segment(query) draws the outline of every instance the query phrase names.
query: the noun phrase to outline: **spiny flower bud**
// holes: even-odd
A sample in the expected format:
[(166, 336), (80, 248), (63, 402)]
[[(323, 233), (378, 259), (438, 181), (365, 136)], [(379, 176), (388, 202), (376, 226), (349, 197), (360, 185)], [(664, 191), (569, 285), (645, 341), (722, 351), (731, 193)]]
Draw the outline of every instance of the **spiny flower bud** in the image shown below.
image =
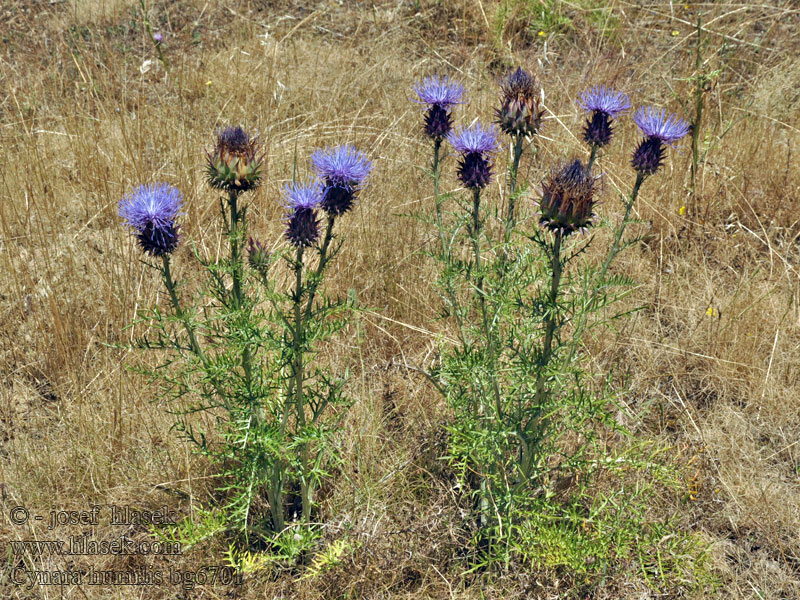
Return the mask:
[(171, 224), (158, 228), (150, 224), (143, 230), (137, 234), (138, 241), (144, 252), (154, 256), (160, 256), (174, 252), (177, 248), (180, 240), (178, 232), (178, 226)]
[(243, 192), (256, 188), (260, 182), (260, 170), (262, 162), (262, 157), (258, 155), (260, 146), (254, 137), (249, 136), (240, 126), (223, 128), (218, 134), (216, 145), (212, 152), (207, 154), (207, 172), (208, 182), (212, 187), (230, 192)]
[(446, 136), (452, 128), (452, 115), (447, 109), (440, 105), (432, 105), (425, 114), (424, 121), (424, 130), (426, 135), (434, 140), (440, 140)]
[(612, 120), (622, 113), (630, 108), (630, 103), (626, 94), (608, 88), (604, 86), (594, 86), (589, 90), (581, 93), (579, 103), (584, 110), (592, 113), (584, 128), (584, 139), (590, 146), (603, 147), (609, 143), (613, 134)]
[(490, 183), (492, 175), (492, 164), (489, 156), (498, 149), (497, 130), (493, 127), (484, 127), (481, 123), (477, 123), (471, 127), (466, 128), (460, 127), (456, 130), (451, 131), (447, 138), (456, 151), (461, 154), (458, 170), (458, 176), (464, 186), (473, 189), (481, 189)]
[(283, 194), (286, 201), (285, 207), (290, 211), (286, 218), (287, 226), (285, 234), (290, 243), (296, 247), (307, 247), (313, 245), (319, 238), (319, 220), (317, 214), (317, 209), (322, 201), (322, 186), (317, 180), (307, 182), (293, 183), (284, 187)]
[(576, 231), (585, 231), (592, 223), (594, 203), (593, 198), (596, 180), (582, 163), (576, 159), (551, 170), (549, 177), (542, 185), (542, 197), (540, 203), (540, 224), (554, 232), (560, 232), (565, 237)]
[(165, 183), (147, 185), (140, 185), (122, 198), (119, 204), (119, 214), (124, 220), (124, 225), (132, 230), (144, 252), (153, 256), (160, 256), (170, 254), (177, 248), (180, 238), (175, 220), (179, 213), (182, 203), (181, 191)]
[(497, 122), (504, 133), (513, 136), (522, 135), (527, 136), (534, 135), (540, 130), (544, 109), (540, 108), (541, 98), (541, 89), (534, 77), (520, 67), (514, 73), (509, 74), (501, 84), (503, 95), (501, 107), (495, 111), (497, 116)]
[(367, 159), (366, 155), (352, 146), (340, 146), (316, 151), (311, 156), (312, 168), (317, 175), (323, 179), (325, 186), (321, 203), (322, 208), (328, 215), (339, 216), (351, 210), (358, 193), (363, 186), (372, 168), (372, 163)]
[(634, 116), (634, 120), (646, 137), (638, 145), (632, 156), (632, 167), (643, 176), (653, 175), (662, 165), (665, 154), (665, 145), (669, 145), (683, 137), (689, 132), (689, 125), (683, 120), (672, 114), (667, 115), (665, 111), (650, 106), (638, 108)]
[(260, 242), (249, 236), (247, 249), (248, 253), (248, 263), (252, 269), (262, 274), (266, 274), (269, 268), (270, 254), (269, 252)]

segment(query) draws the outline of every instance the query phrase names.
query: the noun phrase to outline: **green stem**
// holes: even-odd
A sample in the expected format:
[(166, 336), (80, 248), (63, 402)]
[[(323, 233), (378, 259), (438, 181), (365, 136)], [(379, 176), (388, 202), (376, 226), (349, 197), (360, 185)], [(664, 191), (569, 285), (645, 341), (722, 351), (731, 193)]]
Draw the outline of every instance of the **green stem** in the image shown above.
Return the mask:
[[(476, 293), (480, 309), (483, 329), (483, 337), (488, 346), (487, 351), (490, 368), (489, 376), (491, 380), (496, 410), (496, 417), (499, 418), (502, 410), (500, 392), (497, 374), (494, 369), (495, 354), (494, 333), (490, 326), (485, 296), (484, 279), (481, 270), (480, 233), (482, 229), (482, 222), (480, 218), (480, 188), (473, 188), (473, 199), (472, 224), (470, 228), (470, 235), (473, 246), (475, 268), (478, 272), (476, 284)], [(487, 527), (490, 521), (490, 515), (488, 495), (488, 482), (486, 476), (481, 474), (479, 483), (480, 495), (480, 524), (482, 528)], [(486, 428), (487, 407), (482, 392), (477, 408), (482, 428)]]
[[(486, 295), (484, 287), (484, 278), (481, 270), (480, 233), (483, 225), (480, 219), (480, 188), (473, 188), (473, 221), (471, 231), (475, 263), (475, 267), (479, 272), (476, 284), (478, 301), (480, 307), (484, 338), (487, 342), (489, 360), (493, 366), (496, 355), (495, 350), (495, 336), (490, 325), (488, 311), (486, 305)], [(501, 396), (496, 372), (492, 371), (491, 376), (494, 397), (498, 418), (502, 412)], [(483, 406), (480, 411), (484, 411)]]
[[(299, 429), (304, 429), (306, 425), (305, 400), (303, 387), (305, 378), (304, 370), (305, 334), (306, 323), (311, 319), (313, 303), (325, 269), (330, 258), (329, 252), (335, 220), (334, 216), (329, 215), (323, 242), (319, 249), (319, 262), (311, 280), (304, 286), (302, 278), (304, 246), (298, 247), (295, 265), (294, 318), (293, 333), (293, 380), (291, 394), (294, 404), (294, 410)], [(310, 520), (314, 489), (310, 471), (308, 445), (303, 445), (300, 452), (301, 464), (301, 493), (302, 519), (305, 523)], [(303, 296), (305, 292), (308, 296), (303, 307)]]
[[(599, 277), (600, 282), (604, 281), (606, 274), (611, 263), (619, 252), (623, 235), (629, 221), (630, 214), (642, 184), (646, 176), (637, 171), (637, 177), (630, 197), (626, 204), (625, 211), (622, 222), (615, 235), (614, 241), (601, 269)], [(597, 294), (596, 288), (593, 298)]]
[[(231, 307), (236, 313), (233, 323), (245, 323), (247, 319), (243, 313), (249, 310), (243, 290), (244, 266), (242, 251), (242, 244), (246, 228), (246, 208), (240, 209), (238, 203), (239, 191), (229, 191), (228, 204), (230, 213), (228, 231), (230, 246), (231, 276), (232, 280)], [(257, 429), (263, 425), (265, 418), (265, 409), (254, 388), (254, 382), (251, 345), (249, 341), (245, 341), (241, 354), (241, 361), (248, 404), (252, 421)], [(277, 466), (273, 466), (270, 489), (268, 489), (268, 499), (273, 519), (273, 526), (282, 528), (283, 518), (282, 492), (279, 484), (276, 490), (275, 479), (276, 472), (282, 473), (283, 469), (282, 464)]]
[(626, 202), (623, 219), (616, 231), (613, 243), (597, 276), (591, 294), (582, 311), (574, 329), (572, 342), (566, 364), (571, 362), (577, 349), (577, 344), (581, 337), (586, 323), (586, 315), (593, 310), (600, 291), (605, 288), (605, 278), (611, 264), (621, 249), (621, 244), (624, 232), (629, 222), (630, 214), (637, 198), (642, 184), (646, 177), (643, 173), (637, 172), (637, 177), (630, 197)]
[(319, 250), (319, 262), (317, 268), (309, 285), (308, 294), (305, 311), (305, 318), (310, 319), (314, 300), (319, 286), (321, 282), (323, 273), (331, 257), (327, 254), (333, 237), (332, 233), (335, 221), (335, 216), (328, 215), (326, 230), (322, 245)]
[[(230, 211), (230, 218), (229, 231), (232, 275), (232, 297), (234, 310), (239, 311), (245, 308), (246, 300), (242, 288), (244, 272), (244, 266), (242, 254), (242, 243), (246, 226), (246, 210), (238, 208), (238, 191), (231, 191), (229, 194), (228, 203)], [(252, 360), (250, 344), (246, 342), (242, 354), (242, 366), (244, 371), (246, 387), (250, 403), (254, 401)], [(261, 418), (257, 411), (256, 416)]]
[(591, 152), (587, 167), (587, 171), (591, 172), (594, 163), (597, 157), (598, 146), (595, 144), (591, 144)]
[(510, 176), (509, 189), (509, 199), (508, 210), (506, 218), (506, 227), (505, 236), (506, 242), (508, 242), (515, 223), (516, 195), (519, 165), (523, 151), (525, 136), (519, 133), (515, 138), (514, 153), (513, 160), (509, 175)]
[(230, 210), (230, 218), (229, 231), (233, 286), (232, 289), (232, 295), (234, 302), (234, 306), (237, 310), (242, 307), (243, 301), (241, 287), (241, 283), (243, 267), (241, 255), (241, 239), (239, 223), (243, 220), (244, 214), (238, 210), (238, 192), (233, 191), (229, 193), (228, 203)]
[[(304, 246), (298, 246), (295, 264), (295, 287), (293, 299), (294, 311), (292, 371), (293, 377), (292, 390), (295, 416), (300, 435), (305, 435), (306, 420), (304, 394), (304, 376), (305, 314), (302, 303), (304, 290), (302, 277)], [(301, 465), (301, 487), (302, 519), (305, 523), (310, 519), (311, 501), (311, 482), (308, 473), (308, 446), (304, 443), (300, 451)], [(309, 287), (309, 296), (312, 291)]]
[(539, 360), (536, 384), (536, 394), (534, 404), (539, 412), (539, 417), (535, 423), (534, 435), (530, 436), (527, 432), (532, 422), (525, 426), (525, 430), (520, 436), (522, 443), (522, 453), (521, 470), (525, 481), (530, 477), (533, 461), (533, 450), (541, 441), (544, 430), (545, 424), (541, 422), (541, 409), (547, 393), (546, 384), (547, 369), (553, 356), (553, 344), (556, 331), (560, 323), (560, 317), (558, 305), (558, 296), (563, 270), (561, 251), (564, 237), (562, 231), (557, 231), (550, 253), (551, 265), (551, 278), (548, 299), (548, 310), (544, 320), (545, 332), (541, 355)]
[(443, 252), (445, 246), (444, 237), (444, 233), (442, 229), (442, 204), (439, 192), (440, 168), (440, 153), (442, 140), (438, 138), (434, 140), (434, 153), (432, 165), (432, 169), (434, 184), (434, 196), (436, 215), (436, 224), (440, 234)]
[[(208, 362), (202, 348), (198, 342), (194, 329), (188, 314), (182, 307), (178, 298), (176, 288), (176, 284), (172, 278), (171, 271), (170, 255), (166, 254), (162, 256), (163, 265), (162, 274), (165, 285), (168, 291), (175, 314), (182, 323), (189, 338), (191, 350), (206, 367), (208, 367)], [(212, 377), (212, 384), (220, 399), (227, 405), (227, 398), (215, 377)]]
[(188, 316), (181, 306), (177, 294), (174, 282), (171, 275), (170, 258), (169, 254), (162, 255), (163, 265), (163, 278), (167, 289), (176, 315), (181, 321), (189, 337), (191, 350), (194, 354), (205, 363), (205, 358), (204, 353), (197, 340), (195, 333)]
[(557, 231), (555, 235), (555, 240), (552, 248), (551, 265), (551, 282), (549, 298), (550, 309), (545, 319), (545, 336), (543, 345), (542, 362), (543, 367), (549, 363), (552, 355), (552, 346), (554, 335), (558, 321), (558, 309), (557, 301), (563, 266), (561, 259), (561, 250), (563, 239), (563, 232)]
[(161, 47), (161, 43), (155, 39), (147, 13), (147, 10), (145, 0), (140, 0), (139, 4), (141, 7), (143, 15), (143, 22), (147, 33), (155, 47), (158, 55), (159, 60), (162, 64), (167, 72), (169, 74), (169, 66)]
[[(440, 241), (441, 258), (448, 267), (450, 266), (450, 250), (446, 239), (442, 214), (442, 199), (440, 195), (441, 151), (442, 139), (435, 139), (432, 166), (433, 180), (434, 184), (435, 222)], [(452, 307), (453, 314), (458, 325), (459, 335), (462, 346), (466, 346), (466, 337), (464, 325), (460, 312), (460, 308), (455, 293), (448, 279), (444, 283), (446, 292)]]

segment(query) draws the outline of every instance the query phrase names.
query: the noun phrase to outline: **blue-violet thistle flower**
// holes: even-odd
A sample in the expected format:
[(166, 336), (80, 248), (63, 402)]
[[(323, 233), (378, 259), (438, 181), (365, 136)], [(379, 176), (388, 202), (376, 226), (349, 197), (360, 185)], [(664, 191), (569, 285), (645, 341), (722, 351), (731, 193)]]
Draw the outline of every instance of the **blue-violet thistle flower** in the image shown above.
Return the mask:
[(159, 32), (160, 33), (155, 33), (153, 36), (153, 40), (154, 40), (156, 44), (160, 44), (163, 40), (163, 34)]
[(213, 150), (207, 154), (207, 175), (209, 184), (215, 188), (236, 193), (247, 191), (259, 186), (262, 157), (257, 155), (261, 145), (240, 126), (234, 127), (226, 127), (218, 132), (216, 145)]
[(293, 183), (283, 188), (283, 194), (286, 201), (285, 207), (291, 212), (287, 215), (287, 228), (285, 234), (290, 243), (296, 247), (307, 247), (313, 245), (319, 238), (319, 220), (317, 214), (317, 209), (323, 200), (323, 188), (319, 181), (313, 180), (300, 183)]
[(503, 95), (501, 107), (496, 110), (497, 122), (504, 133), (512, 136), (523, 135), (527, 136), (536, 134), (541, 126), (544, 109), (540, 109), (541, 95), (541, 89), (535, 78), (520, 67), (506, 77), (501, 84)]
[(596, 179), (582, 162), (576, 159), (552, 169), (547, 180), (542, 183), (542, 197), (540, 203), (540, 224), (554, 232), (560, 232), (565, 237), (576, 231), (585, 231), (592, 223), (594, 203), (594, 195)]
[(490, 183), (492, 175), (492, 165), (488, 157), (498, 149), (498, 132), (494, 126), (485, 127), (479, 122), (470, 127), (460, 127), (450, 132), (447, 138), (456, 151), (461, 154), (458, 170), (458, 177), (466, 188), (481, 189)]
[(609, 143), (613, 134), (612, 119), (630, 108), (630, 102), (627, 94), (602, 86), (594, 86), (589, 90), (585, 91), (580, 94), (579, 104), (585, 111), (593, 113), (584, 126), (584, 139), (590, 146), (603, 147)]
[(124, 220), (124, 225), (132, 230), (144, 252), (154, 256), (170, 255), (179, 245), (178, 225), (174, 225), (182, 204), (182, 196), (179, 190), (165, 183), (155, 183), (148, 185), (140, 185), (120, 200), (118, 213)]
[(352, 146), (347, 145), (317, 150), (311, 155), (312, 167), (315, 173), (324, 180), (324, 189), (321, 207), (330, 216), (339, 216), (347, 212), (352, 208), (355, 198), (365, 182), (372, 168), (372, 164), (364, 154)]
[(634, 120), (646, 137), (641, 141), (633, 154), (632, 161), (633, 168), (642, 175), (650, 175), (655, 173), (660, 167), (663, 161), (665, 152), (664, 144), (670, 145), (689, 133), (690, 127), (683, 119), (650, 106), (638, 108), (634, 116)]
[(446, 77), (439, 78), (435, 76), (425, 78), (422, 82), (414, 85), (414, 89), (419, 99), (416, 102), (429, 105), (425, 117), (424, 130), (426, 135), (436, 141), (441, 141), (452, 130), (452, 120), (451, 107), (463, 102), (464, 89), (461, 84)]

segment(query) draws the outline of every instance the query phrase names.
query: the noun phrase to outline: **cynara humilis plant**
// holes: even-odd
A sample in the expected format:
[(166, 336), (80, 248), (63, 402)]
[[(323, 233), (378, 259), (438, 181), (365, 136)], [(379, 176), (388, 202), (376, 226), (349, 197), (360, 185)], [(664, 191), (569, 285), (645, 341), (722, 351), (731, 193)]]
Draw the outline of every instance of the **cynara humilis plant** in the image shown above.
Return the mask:
[[(459, 158), (452, 174), (466, 192), (453, 218), (436, 220), (444, 251), (432, 254), (442, 266), (437, 286), (458, 341), (441, 345), (439, 359), (425, 372), (454, 412), (448, 459), (461, 475), (460, 483), (474, 500), (478, 546), (493, 553), (512, 547), (520, 526), (531, 514), (554, 510), (549, 501), (565, 481), (585, 481), (599, 468), (597, 427), (616, 428), (607, 389), (589, 390), (581, 354), (581, 338), (592, 318), (627, 292), (611, 293), (609, 288), (626, 283), (623, 277), (607, 278), (609, 265), (624, 246), (623, 235), (643, 179), (659, 170), (666, 147), (686, 133), (683, 123), (647, 108), (640, 110), (634, 119), (645, 135), (631, 160), (638, 177), (602, 262), (578, 261), (592, 241), (602, 187), (591, 169), (599, 151), (613, 142), (614, 121), (631, 106), (626, 95), (599, 85), (581, 95), (579, 104), (590, 113), (583, 134), (592, 151), (588, 164), (574, 158), (555, 164), (543, 179), (535, 202), (512, 205), (503, 216), (493, 206), (496, 155), (500, 146), (499, 131), (476, 122), (469, 127), (454, 125), (446, 138)], [(515, 189), (524, 140), (540, 131), (543, 111), (539, 103), (541, 91), (532, 76), (518, 68), (503, 82), (500, 108), (494, 111), (500, 131), (512, 137), (514, 152), (507, 181)]]
[[(167, 184), (141, 185), (121, 199), (119, 212), (145, 254), (145, 263), (160, 259), (156, 265), (169, 295), (170, 305), (141, 312), (138, 322), (148, 325), (153, 333), (136, 341), (136, 347), (165, 350), (164, 364), (145, 372), (160, 382), (173, 412), (179, 416), (177, 427), (198, 451), (220, 467), (218, 491), (223, 492), (222, 514), (226, 529), (266, 539), (287, 531), (287, 522), (310, 523), (314, 506), (314, 495), (333, 451), (330, 440), (348, 402), (341, 392), (344, 378), (334, 374), (314, 357), (316, 347), (343, 327), (353, 303), (326, 297), (323, 284), (328, 266), (340, 250), (333, 225), (351, 209), (370, 172), (371, 162), (351, 145), (315, 151), (311, 165), (319, 178), (284, 185), (281, 202), (285, 210), (283, 243), (272, 249), (248, 234), (247, 210), (262, 179), (263, 164), (259, 140), (241, 127), (227, 127), (219, 131), (214, 146), (207, 155), (206, 176), (209, 187), (222, 193), (219, 204), (228, 255), (218, 260), (206, 259), (197, 248), (192, 249), (207, 274), (198, 294), (191, 301), (181, 290), (184, 281), (173, 278), (171, 262), (181, 240), (177, 222), (181, 209), (181, 192)], [(279, 284), (282, 265), (289, 266), (292, 285), (285, 289)], [(208, 413), (210, 422), (191, 418), (194, 413)], [(199, 423), (214, 423), (212, 431)]]

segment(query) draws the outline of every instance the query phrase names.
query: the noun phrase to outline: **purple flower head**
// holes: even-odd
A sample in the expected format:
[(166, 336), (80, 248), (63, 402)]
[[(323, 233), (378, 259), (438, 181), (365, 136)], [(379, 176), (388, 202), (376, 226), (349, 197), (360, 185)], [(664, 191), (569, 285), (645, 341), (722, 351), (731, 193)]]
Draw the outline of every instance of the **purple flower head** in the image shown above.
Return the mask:
[(486, 154), (495, 152), (499, 146), (497, 129), (493, 126), (486, 127), (479, 123), (475, 123), (474, 125), (467, 127), (462, 126), (450, 133), (447, 138), (456, 151), (463, 154), (474, 153)]
[(462, 85), (446, 76), (441, 78), (433, 76), (422, 79), (424, 80), (420, 83), (416, 83), (413, 87), (419, 99), (415, 101), (424, 104), (446, 108), (462, 103), (465, 91)]
[(642, 175), (652, 175), (659, 169), (663, 161), (665, 153), (665, 144), (669, 145), (688, 134), (690, 129), (688, 123), (676, 116), (650, 106), (638, 108), (634, 116), (634, 120), (646, 137), (639, 144), (634, 152), (632, 159), (632, 167)]
[(662, 109), (657, 109), (652, 106), (648, 106), (639, 108), (634, 115), (634, 121), (640, 128), (646, 137), (656, 137), (663, 142), (669, 144), (683, 137), (689, 133), (690, 129), (689, 125), (682, 119), (672, 114), (668, 114)]
[(179, 190), (165, 183), (156, 183), (147, 185), (140, 185), (123, 197), (119, 203), (118, 215), (123, 218), (125, 226), (129, 227), (136, 236), (143, 250), (154, 256), (159, 256), (172, 253), (177, 247), (179, 242), (178, 228), (175, 224), (175, 220), (179, 213), (182, 203), (182, 197)]
[(481, 189), (490, 183), (492, 175), (492, 165), (488, 156), (495, 152), (499, 146), (497, 129), (493, 126), (485, 128), (481, 123), (477, 123), (467, 128), (462, 127), (450, 132), (447, 138), (456, 151), (462, 154), (458, 169), (458, 177), (466, 188)]
[(584, 91), (580, 94), (579, 103), (583, 110), (590, 112), (601, 112), (613, 118), (631, 108), (628, 96), (622, 92), (617, 91), (604, 86), (593, 86), (591, 89)]
[(630, 103), (626, 94), (603, 86), (595, 86), (580, 94), (579, 104), (583, 109), (592, 113), (591, 117), (587, 120), (584, 129), (584, 139), (590, 146), (603, 147), (609, 143), (613, 134), (612, 119), (630, 108)]
[(163, 40), (163, 34), (159, 33), (155, 33), (153, 36), (153, 40), (158, 44), (160, 44)]
[(464, 90), (463, 86), (459, 83), (451, 80), (447, 77), (439, 78), (434, 76), (426, 78), (420, 83), (414, 84), (414, 89), (419, 99), (415, 102), (429, 105), (425, 115), (424, 130), (426, 135), (439, 143), (452, 130), (452, 115), (450, 110), (452, 106), (463, 102)]
[(245, 153), (249, 150), (251, 145), (254, 140), (250, 136), (241, 126), (226, 126), (218, 132), (218, 145), (222, 147), (230, 153)]
[(354, 147), (348, 145), (316, 150), (311, 157), (313, 171), (324, 180), (325, 187), (321, 204), (322, 208), (331, 216), (339, 216), (349, 211), (353, 206), (356, 196), (368, 177), (372, 169), (372, 164), (365, 155)]
[(506, 77), (501, 83), (501, 87), (504, 93), (512, 96), (527, 95), (537, 95), (539, 92), (538, 85), (534, 77), (520, 66), (515, 71), (508, 73)]
[(317, 216), (317, 209), (321, 204), (323, 196), (323, 188), (319, 181), (313, 180), (299, 183), (294, 183), (287, 185), (283, 188), (283, 195), (286, 202), (284, 206), (291, 212), (287, 215), (287, 228), (285, 234), (290, 243), (297, 247), (309, 247), (319, 239), (319, 220)]

